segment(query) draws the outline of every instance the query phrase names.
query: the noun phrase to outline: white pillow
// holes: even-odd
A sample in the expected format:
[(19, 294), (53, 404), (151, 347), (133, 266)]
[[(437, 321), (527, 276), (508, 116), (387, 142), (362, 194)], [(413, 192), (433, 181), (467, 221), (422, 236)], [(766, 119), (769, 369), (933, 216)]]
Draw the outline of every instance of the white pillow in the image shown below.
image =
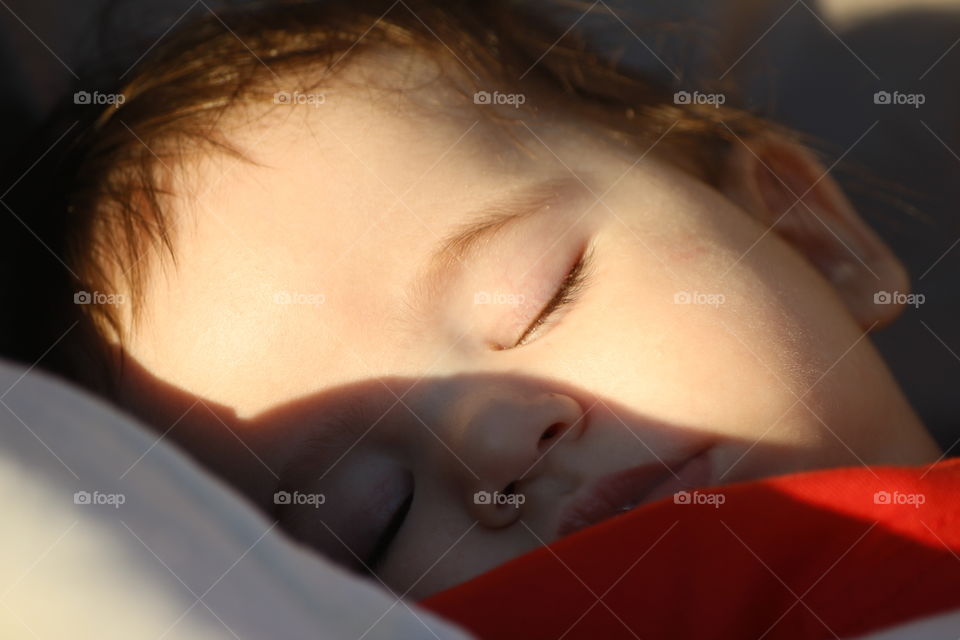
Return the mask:
[(266, 517), (172, 445), (104, 402), (35, 370), (0, 362), (0, 503), (4, 512), (0, 529), (0, 638), (198, 638), (342, 639), (424, 638), (467, 640), (467, 634), (337, 566), (285, 537)]
[(859, 637), (859, 640), (957, 640), (960, 629), (960, 609), (920, 618), (912, 621)]

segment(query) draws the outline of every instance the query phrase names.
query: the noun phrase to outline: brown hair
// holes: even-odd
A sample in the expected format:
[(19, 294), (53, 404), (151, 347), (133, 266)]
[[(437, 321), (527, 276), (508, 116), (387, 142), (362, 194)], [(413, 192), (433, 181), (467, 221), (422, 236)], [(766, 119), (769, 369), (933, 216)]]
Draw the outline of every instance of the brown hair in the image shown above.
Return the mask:
[[(112, 305), (74, 304), (74, 291), (120, 291), (131, 291), (131, 318), (136, 318), (136, 299), (144, 281), (145, 253), (157, 248), (176, 263), (164, 196), (171, 191), (169, 170), (189, 153), (210, 151), (238, 155), (217, 126), (228, 110), (268, 90), (280, 73), (309, 67), (333, 74), (346, 57), (382, 44), (418, 49), (437, 59), (454, 60), (471, 71), (463, 106), (473, 108), (472, 91), (515, 90), (531, 82), (550, 91), (559, 106), (602, 124), (611, 133), (644, 149), (662, 136), (661, 144), (676, 150), (685, 167), (710, 183), (730, 142), (738, 136), (770, 129), (773, 125), (731, 106), (675, 104), (673, 85), (647, 74), (617, 65), (592, 50), (579, 30), (561, 31), (535, 12), (509, 0), (403, 0), (279, 0), (244, 4), (219, 14), (208, 13), (165, 37), (113, 92), (125, 100), (84, 119), (67, 151), (58, 158), (52, 174), (36, 170), (34, 190), (21, 203), (33, 212), (27, 224), (56, 256), (56, 260), (33, 244), (16, 258), (19, 268), (35, 277), (19, 281), (18, 324), (12, 328), (17, 340), (7, 348), (22, 359), (34, 361), (74, 322), (78, 325), (46, 359), (45, 365), (109, 396), (112, 367), (104, 349), (107, 336), (122, 340), (121, 319)], [(729, 100), (733, 97), (729, 87), (721, 88)]]

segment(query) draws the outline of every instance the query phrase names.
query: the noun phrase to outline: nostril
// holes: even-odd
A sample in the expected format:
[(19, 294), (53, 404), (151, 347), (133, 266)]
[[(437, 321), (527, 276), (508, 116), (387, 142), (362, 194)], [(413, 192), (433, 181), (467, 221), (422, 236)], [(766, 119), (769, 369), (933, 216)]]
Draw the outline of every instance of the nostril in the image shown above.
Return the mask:
[(555, 437), (559, 434), (563, 427), (563, 425), (559, 423), (554, 423), (547, 428), (542, 434), (540, 440), (542, 441), (549, 440)]
[(516, 482), (511, 482), (500, 492), (504, 495), (513, 495), (516, 491)]

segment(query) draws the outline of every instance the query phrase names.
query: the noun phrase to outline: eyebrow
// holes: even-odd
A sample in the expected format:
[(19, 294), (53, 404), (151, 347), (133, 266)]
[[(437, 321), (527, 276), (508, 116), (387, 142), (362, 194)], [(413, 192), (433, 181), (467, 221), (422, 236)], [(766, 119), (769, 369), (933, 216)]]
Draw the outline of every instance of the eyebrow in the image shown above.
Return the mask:
[(438, 243), (437, 247), (425, 263), (425, 267), (415, 281), (407, 297), (408, 305), (417, 312), (433, 308), (433, 303), (448, 286), (450, 282), (460, 270), (466, 268), (470, 257), (515, 224), (544, 211), (552, 206), (572, 197), (581, 186), (571, 178), (543, 180), (517, 189), (505, 197), (494, 201), (481, 209), (464, 215), (468, 221), (456, 227)]

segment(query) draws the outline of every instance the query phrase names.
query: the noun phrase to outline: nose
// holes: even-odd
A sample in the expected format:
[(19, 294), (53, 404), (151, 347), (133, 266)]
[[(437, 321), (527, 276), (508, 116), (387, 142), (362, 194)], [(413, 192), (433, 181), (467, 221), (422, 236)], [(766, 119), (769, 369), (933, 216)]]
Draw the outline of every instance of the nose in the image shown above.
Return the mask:
[(520, 516), (527, 499), (523, 488), (547, 468), (545, 461), (550, 450), (562, 442), (571, 443), (578, 439), (584, 427), (584, 411), (580, 403), (567, 395), (549, 392), (525, 396), (507, 389), (489, 389), (465, 398), (460, 417), (459, 437), (454, 444), (455, 451), (465, 462), (457, 472), (467, 481), (462, 484), (469, 490), (465, 496), (468, 512), (483, 525), (493, 528), (509, 525)]

